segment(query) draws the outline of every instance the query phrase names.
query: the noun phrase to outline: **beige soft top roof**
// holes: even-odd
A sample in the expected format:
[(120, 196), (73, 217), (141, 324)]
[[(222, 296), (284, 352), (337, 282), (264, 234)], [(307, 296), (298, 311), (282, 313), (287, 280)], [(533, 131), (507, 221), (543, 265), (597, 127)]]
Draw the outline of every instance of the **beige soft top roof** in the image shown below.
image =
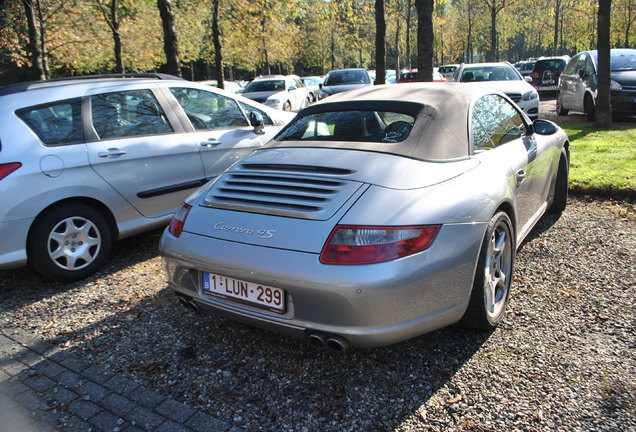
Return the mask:
[(470, 108), (473, 101), (484, 95), (498, 92), (475, 85), (467, 85), (463, 83), (407, 83), (381, 86), (369, 86), (332, 96), (301, 111), (298, 115), (303, 116), (321, 112), (353, 110), (371, 110), (400, 112), (412, 115), (416, 119), (411, 133), (407, 139), (398, 143), (323, 141), (271, 141), (265, 147), (323, 147), (368, 150), (401, 155), (424, 160), (445, 160), (465, 157), (469, 155), (468, 123)]

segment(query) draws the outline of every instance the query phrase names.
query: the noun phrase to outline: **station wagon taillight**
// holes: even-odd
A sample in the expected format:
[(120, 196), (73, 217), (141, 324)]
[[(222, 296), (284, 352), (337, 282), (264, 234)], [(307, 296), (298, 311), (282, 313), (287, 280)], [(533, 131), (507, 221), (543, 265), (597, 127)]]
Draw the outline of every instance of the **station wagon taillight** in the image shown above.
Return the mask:
[(334, 228), (320, 255), (320, 262), (327, 264), (366, 264), (383, 262), (411, 255), (429, 248), (436, 236), (441, 226), (437, 225), (390, 227), (356, 226), (349, 226), (339, 225)]
[(8, 163), (0, 164), (0, 180), (2, 180), (3, 179), (22, 166), (22, 164), (18, 162), (11, 162), (13, 163)]

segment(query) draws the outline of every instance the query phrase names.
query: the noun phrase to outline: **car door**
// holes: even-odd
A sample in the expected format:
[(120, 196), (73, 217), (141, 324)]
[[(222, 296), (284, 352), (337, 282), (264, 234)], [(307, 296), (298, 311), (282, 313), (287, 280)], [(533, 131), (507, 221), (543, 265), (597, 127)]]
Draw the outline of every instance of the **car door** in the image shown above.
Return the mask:
[(188, 137), (191, 143), (198, 147), (201, 154), (206, 179), (209, 180), (219, 175), (226, 169), (240, 159), (262, 145), (269, 141), (278, 130), (269, 119), (265, 116), (266, 125), (262, 134), (257, 133), (254, 128), (248, 124), (248, 113), (242, 109), (237, 100), (215, 92), (186, 86), (176, 87), (168, 88), (169, 93), (176, 101), (180, 117), (186, 128), (189, 132)]
[(563, 73), (561, 74), (559, 91), (561, 92), (561, 101), (564, 108), (570, 110), (579, 110), (577, 93), (579, 93), (580, 83), (581, 79), (578, 71), (582, 69), (585, 61), (585, 54), (581, 54), (570, 60)]
[(184, 139), (182, 129), (169, 107), (162, 106), (156, 93), (146, 87), (126, 90), (88, 95), (84, 97), (83, 105), (87, 152), (92, 169), (96, 172), (145, 217), (154, 218), (170, 214), (194, 188), (204, 183), (205, 176), (199, 149), (192, 141)]
[(546, 166), (539, 143), (527, 126), (522, 115), (514, 105), (499, 95), (492, 94), (482, 97), (474, 104), (471, 125), (474, 151), (478, 158), (483, 158), (485, 163), (499, 164), (506, 164), (509, 172), (508, 177), (513, 189), (516, 206), (516, 213), (518, 232), (533, 222), (542, 204), (542, 196), (549, 178), (550, 165)]

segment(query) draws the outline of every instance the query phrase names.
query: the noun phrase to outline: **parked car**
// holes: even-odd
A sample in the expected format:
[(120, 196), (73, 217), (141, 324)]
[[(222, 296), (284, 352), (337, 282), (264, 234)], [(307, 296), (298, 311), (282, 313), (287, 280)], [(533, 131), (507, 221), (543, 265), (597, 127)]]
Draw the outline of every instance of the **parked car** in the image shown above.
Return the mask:
[[(587, 116), (588, 121), (593, 121), (595, 116), (596, 98), (598, 86), (598, 57), (597, 50), (580, 52), (570, 60), (560, 77), (556, 100), (557, 114), (562, 115), (567, 115), (569, 111), (584, 112)], [(636, 49), (611, 49), (610, 54), (611, 98), (612, 115), (616, 116), (636, 115)]]
[(323, 83), (323, 79), (319, 77), (302, 77), (301, 79), (303, 83), (307, 89), (309, 93), (310, 98), (310, 102), (316, 102), (319, 98), (321, 87)]
[(320, 94), (320, 99), (323, 99), (337, 93), (343, 92), (367, 86), (373, 85), (373, 82), (367, 70), (358, 68), (359, 69), (343, 69), (330, 71), (325, 78)]
[(563, 56), (561, 57), (553, 57), (541, 58), (537, 60), (531, 73), (532, 85), (540, 92), (556, 92), (558, 87), (558, 80), (566, 65), (569, 60), (569, 56)]
[(506, 62), (499, 62), (497, 63), (484, 63), (462, 64), (455, 72), (453, 79), (455, 81), (465, 83), (478, 83), (482, 85), (489, 85), (503, 92), (521, 107), (522, 110), (532, 119), (538, 118), (539, 110), (539, 97), (538, 93), (520, 73), (510, 64)]
[(440, 66), (439, 65), (438, 70), (447, 80), (451, 80), (455, 72), (459, 66), (459, 64), (449, 64), (447, 65)]
[[(400, 77), (397, 82), (398, 83), (415, 82), (419, 82), (419, 78), (418, 69), (413, 69), (409, 70), (403, 71), (400, 73)], [(444, 82), (448, 80), (440, 73), (439, 73), (437, 69), (433, 69), (433, 82)]]
[(298, 111), (307, 106), (310, 102), (310, 95), (308, 90), (298, 76), (271, 75), (269, 76), (260, 76), (251, 81), (243, 90), (241, 94), (246, 97), (276, 109), (286, 111)]
[(315, 345), (338, 349), (391, 344), (458, 322), (480, 329), (493, 329), (504, 319), (513, 273), (515, 251), (547, 208), (559, 214), (566, 206), (568, 170), (568, 137), (556, 124), (541, 119), (531, 123), (516, 104), (500, 92), (479, 86), (465, 86), (452, 83), (419, 83), (369, 87), (334, 96), (305, 109), (270, 142), (226, 171), (221, 177), (192, 195), (178, 211), (159, 242), (170, 284), (182, 303), (196, 309), (220, 312), (234, 319), (305, 338)]
[(515, 63), (515, 67), (520, 73), (523, 77), (530, 76), (530, 75), (534, 68), (536, 61), (528, 61), (524, 62), (520, 62), (517, 66)]
[[(243, 89), (245, 87), (238, 82), (225, 80), (223, 83), (224, 85), (224, 90), (234, 93), (240, 93)], [(209, 85), (214, 87), (218, 87), (218, 81), (216, 80), (208, 80), (206, 81), (200, 81), (201, 84), (204, 84)]]
[(228, 92), (164, 75), (106, 75), (13, 84), (0, 88), (0, 180), (3, 199), (0, 203), (0, 270), (30, 264), (40, 274), (53, 279), (72, 280), (81, 279), (93, 273), (107, 258), (113, 241), (167, 224), (174, 211), (189, 193), (224, 171), (228, 166), (268, 141), (292, 117)]

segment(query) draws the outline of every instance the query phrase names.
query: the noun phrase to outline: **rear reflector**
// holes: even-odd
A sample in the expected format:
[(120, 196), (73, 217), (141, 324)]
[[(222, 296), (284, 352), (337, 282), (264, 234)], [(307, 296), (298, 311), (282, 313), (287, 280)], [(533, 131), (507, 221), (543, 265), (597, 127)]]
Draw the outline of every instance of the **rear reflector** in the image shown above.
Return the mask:
[(332, 232), (323, 249), (320, 256), (320, 262), (327, 264), (363, 264), (383, 262), (407, 256), (424, 250), (430, 247), (442, 225), (427, 225), (425, 226), (390, 227), (348, 226), (336, 226)]
[(0, 180), (4, 179), (6, 177), (10, 174), (15, 171), (22, 166), (22, 164), (18, 162), (11, 162), (13, 163), (8, 163), (0, 164)]

